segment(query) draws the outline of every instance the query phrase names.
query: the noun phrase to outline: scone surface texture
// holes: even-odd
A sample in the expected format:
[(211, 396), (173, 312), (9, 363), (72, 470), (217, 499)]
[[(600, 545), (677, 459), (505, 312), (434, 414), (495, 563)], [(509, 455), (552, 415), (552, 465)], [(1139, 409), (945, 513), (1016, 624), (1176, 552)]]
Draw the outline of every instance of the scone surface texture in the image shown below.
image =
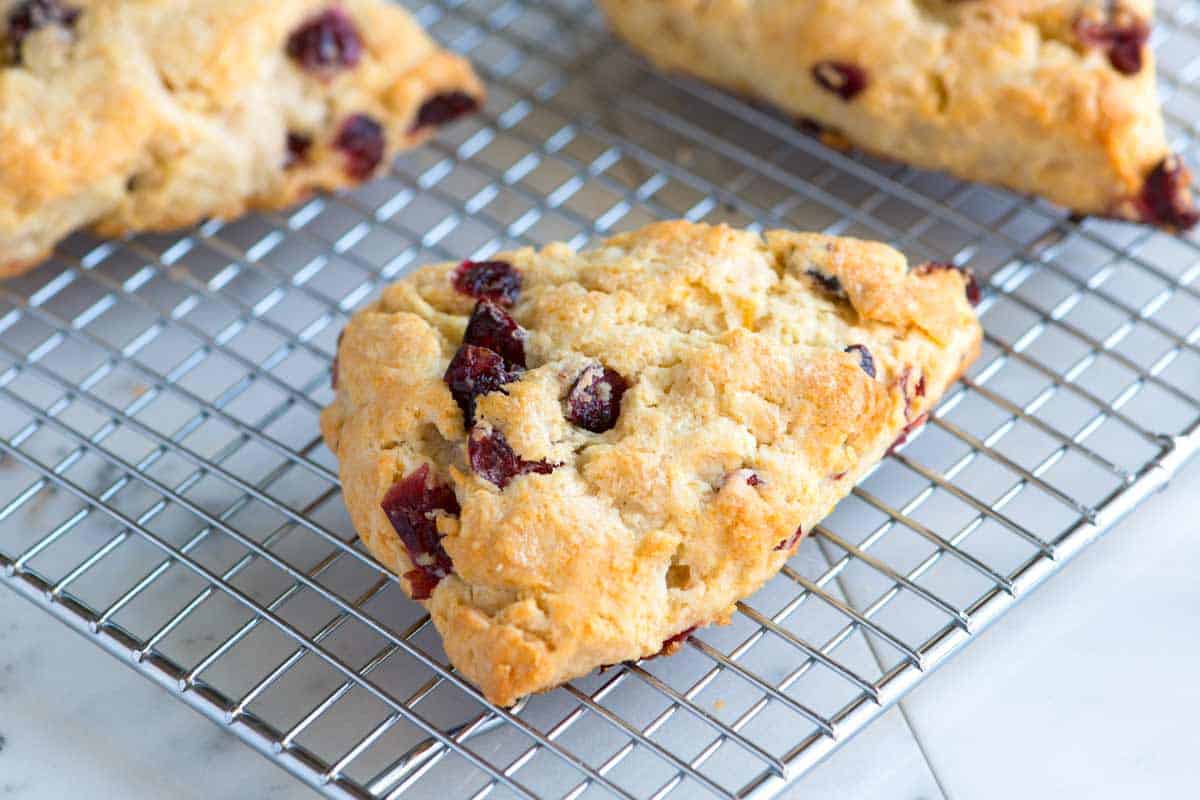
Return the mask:
[(478, 106), (483, 90), (467, 61), (438, 47), (401, 6), (379, 0), (0, 0), (0, 277), (16, 274), (44, 260), (58, 241), (77, 228), (90, 227), (107, 236), (180, 227), (207, 218), (231, 218), (251, 209), (285, 208), (312, 193), (356, 184), (381, 170), (399, 150), (419, 144), (445, 122)]
[(1190, 175), (1168, 149), (1156, 87), (1154, 54), (1147, 43), (1154, 9), (1147, 0), (695, 0), (597, 0), (618, 33), (662, 69), (699, 78), (762, 101), (824, 129), (823, 139), (850, 144), (873, 154), (1041, 196), (1076, 211), (1181, 229), (1194, 225), (1199, 217), (1190, 191)]
[(968, 274), (942, 264), (909, 269), (902, 255), (884, 244), (781, 231), (759, 234), (684, 222), (664, 222), (610, 239), (582, 254), (558, 244), (497, 255), (491, 261), (428, 265), (386, 289), (378, 302), (353, 317), (343, 333), (335, 368), (336, 399), (321, 416), (324, 440), (339, 459), (345, 502), (362, 541), (428, 609), (453, 664), (494, 702), (505, 705), (605, 665), (657, 654), (694, 627), (727, 620), (736, 603), (778, 572), (799, 541), (901, 437), (919, 425), (935, 402), (977, 355), (981, 332), (967, 297), (979, 291)]

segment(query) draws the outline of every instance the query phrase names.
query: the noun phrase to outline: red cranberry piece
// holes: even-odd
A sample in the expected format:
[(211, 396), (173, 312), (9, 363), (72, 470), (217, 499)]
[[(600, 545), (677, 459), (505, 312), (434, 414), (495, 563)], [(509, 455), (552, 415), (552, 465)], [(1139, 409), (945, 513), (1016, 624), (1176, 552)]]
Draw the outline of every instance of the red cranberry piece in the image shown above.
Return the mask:
[(859, 356), (861, 369), (871, 378), (876, 378), (876, 372), (875, 363), (871, 353), (865, 345), (859, 344), (854, 344), (845, 348), (844, 352), (848, 353), (857, 352)]
[(464, 344), (458, 351), (448, 366), (443, 379), (463, 413), (465, 427), (469, 428), (473, 425), (476, 400), (478, 396), (496, 391), (502, 391), (501, 386), (519, 379), (521, 370), (505, 362), (501, 355), (487, 348)]
[(1139, 21), (1135, 27), (1117, 30), (1109, 47), (1109, 61), (1116, 70), (1127, 75), (1133, 75), (1141, 72), (1143, 60), (1143, 49), (1149, 37), (1149, 29), (1145, 24)]
[(698, 627), (694, 625), (666, 639), (657, 653), (646, 658), (655, 658), (672, 655), (680, 649), (686, 640)]
[[(898, 379), (898, 384), (904, 396), (905, 404), (905, 416), (907, 420), (912, 420), (912, 404), (913, 396), (909, 394), (908, 385), (913, 367), (907, 366), (900, 375)], [(914, 393), (916, 397), (924, 397), (926, 393), (926, 381), (923, 372), (919, 376), (914, 388)]]
[(1141, 221), (1183, 230), (1193, 227), (1200, 219), (1200, 215), (1192, 199), (1190, 190), (1191, 174), (1177, 156), (1172, 155), (1160, 162), (1147, 177), (1141, 193), (1134, 203)]
[(954, 270), (963, 274), (966, 280), (965, 291), (969, 303), (973, 306), (977, 306), (981, 300), (981, 290), (972, 270), (948, 262), (929, 262), (916, 267), (917, 274), (926, 274), (946, 270)]
[(830, 275), (815, 269), (806, 270), (806, 274), (814, 280), (828, 293), (839, 296), (844, 296), (844, 291), (840, 281), (836, 276)]
[(524, 347), (526, 333), (509, 314), (504, 311), (498, 304), (487, 299), (481, 299), (477, 303), (469, 319), (463, 338), (463, 343), (486, 348), (500, 354), (508, 364), (522, 368), (526, 367), (526, 357)]
[(522, 283), (521, 276), (510, 263), (498, 260), (473, 262), (464, 260), (456, 269), (453, 278), (453, 284), (456, 290), (477, 299), (487, 299), (502, 305), (511, 306), (515, 301), (520, 291)]
[(629, 387), (628, 383), (617, 371), (595, 362), (587, 366), (578, 377), (567, 396), (567, 418), (571, 423), (594, 433), (602, 433), (614, 428), (619, 416), (622, 397)]
[(969, 304), (974, 307), (978, 306), (981, 301), (981, 291), (978, 283), (973, 273), (968, 271), (967, 274), (967, 281), (965, 287), (965, 291)]
[(1107, 21), (1090, 20), (1080, 17), (1075, 20), (1075, 34), (1084, 45), (1106, 50), (1111, 66), (1122, 74), (1131, 75), (1139, 73), (1143, 65), (1143, 53), (1149, 37), (1150, 30), (1146, 22), (1129, 11), (1118, 8)]
[(284, 164), (284, 170), (289, 169), (297, 164), (306, 162), (313, 143), (312, 138), (306, 135), (293, 132), (288, 132), (286, 139), (286, 154)]
[(903, 427), (897, 438), (890, 447), (886, 453), (892, 454), (902, 445), (906, 442), (911, 434), (925, 424), (928, 418), (928, 413), (923, 413)]
[(416, 120), (411, 128), (414, 131), (427, 127), (443, 125), (466, 114), (476, 111), (479, 105), (477, 99), (461, 91), (453, 91), (435, 95), (423, 103), (418, 112)]
[(868, 77), (865, 69), (850, 63), (829, 60), (819, 62), (813, 65), (811, 73), (815, 81), (825, 89), (838, 95), (842, 100), (849, 101), (863, 91), (868, 86)]
[(308, 19), (289, 37), (286, 47), (286, 54), (307, 71), (328, 78), (340, 70), (352, 68), (358, 64), (363, 52), (363, 44), (358, 30), (353, 21), (339, 8), (331, 8)]
[(830, 478), (835, 481), (839, 481), (845, 478), (849, 471), (844, 471), (833, 474)]
[(73, 28), (82, 12), (77, 8), (65, 5), (58, 0), (25, 0), (16, 4), (8, 14), (7, 23), (7, 37), (9, 48), (9, 58), (14, 65), (22, 63), (22, 48), (24, 39), (37, 30), (52, 25), (56, 25), (66, 28)]
[(496, 429), (486, 433), (475, 428), (471, 433), (468, 443), (468, 454), (472, 470), (502, 490), (517, 476), (530, 473), (550, 474), (558, 465), (544, 461), (527, 461), (522, 459), (511, 447), (502, 433)]
[(719, 490), (733, 480), (742, 480), (748, 485), (752, 487), (757, 487), (766, 485), (766, 480), (752, 469), (746, 468), (742, 468), (727, 473), (723, 475), (718, 484), (714, 486), (714, 489)]
[(334, 146), (343, 152), (346, 158), (344, 167), (347, 174), (357, 180), (365, 180), (370, 177), (383, 159), (385, 152), (385, 133), (383, 127), (367, 114), (358, 114), (345, 119), (334, 142)]
[(794, 549), (802, 537), (803, 533), (802, 529), (799, 525), (794, 532), (787, 538), (779, 542), (773, 549), (776, 551), (790, 551)]
[(441, 577), (430, 574), (420, 567), (404, 572), (404, 576), (409, 582), (411, 594), (414, 599), (421, 600), (430, 598)]
[(391, 487), (383, 499), (381, 506), (404, 546), (415, 568), (407, 573), (414, 599), (427, 599), (440, 580), (453, 572), (452, 561), (442, 546), (434, 515), (437, 511), (456, 516), (461, 511), (453, 490), (448, 486), (429, 481), (429, 464), (424, 464)]

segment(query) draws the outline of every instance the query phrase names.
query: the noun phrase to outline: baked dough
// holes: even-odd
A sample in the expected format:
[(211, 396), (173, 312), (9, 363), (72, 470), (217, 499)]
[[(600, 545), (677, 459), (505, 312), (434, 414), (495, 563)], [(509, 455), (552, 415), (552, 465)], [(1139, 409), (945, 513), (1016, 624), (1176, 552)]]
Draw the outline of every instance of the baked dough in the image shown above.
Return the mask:
[(313, 192), (348, 186), (370, 177), (398, 151), (421, 143), (443, 122), (476, 107), (484, 93), (468, 62), (437, 47), (405, 10), (384, 0), (71, 0), (0, 0), (0, 277), (17, 274), (45, 259), (58, 240), (77, 228), (91, 226), (103, 236), (176, 228), (210, 217), (232, 218), (251, 208), (284, 208)]
[(772, 104), (827, 131), (826, 141), (845, 141), (875, 154), (1037, 195), (1081, 213), (1114, 216), (1180, 230), (1198, 221), (1187, 172), (1168, 150), (1156, 91), (1154, 57), (1146, 42), (1153, 10), (1150, 0), (834, 0), (597, 0), (616, 30), (661, 69), (689, 74)]
[(325, 441), (338, 458), (346, 506), (364, 544), (428, 610), (455, 667), (501, 706), (606, 665), (672, 650), (696, 626), (727, 621), (736, 603), (775, 574), (807, 533), (890, 448), (917, 426), (978, 353), (982, 332), (970, 305), (979, 292), (970, 275), (943, 264), (909, 268), (900, 252), (879, 243), (782, 231), (756, 234), (676, 220), (615, 237), (582, 254), (560, 244), (502, 254), (490, 262), (428, 265), (386, 289), (379, 301), (352, 318), (341, 339), (335, 369), (336, 398), (320, 417)]

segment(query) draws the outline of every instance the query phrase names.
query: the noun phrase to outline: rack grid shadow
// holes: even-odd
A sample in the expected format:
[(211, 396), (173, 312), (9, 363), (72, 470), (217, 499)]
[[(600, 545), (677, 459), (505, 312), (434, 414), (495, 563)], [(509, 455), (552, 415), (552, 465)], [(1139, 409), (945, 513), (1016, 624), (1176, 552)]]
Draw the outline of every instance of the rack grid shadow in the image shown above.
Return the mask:
[[(771, 797), (893, 704), (947, 657), (1170, 478), (1200, 445), (1200, 241), (1119, 223), (1074, 220), (1056, 208), (997, 190), (825, 148), (783, 117), (697, 83), (655, 73), (607, 34), (599, 15), (584, 0), (411, 3), (433, 35), (476, 61), (491, 87), (487, 110), (398, 161), (388, 176), (352, 193), (314, 199), (286, 213), (204, 224), (177, 235), (102, 241), (81, 234), (67, 241), (48, 265), (0, 287), (0, 579), (330, 797)], [(331, 397), (329, 368), (338, 332), (354, 309), (411, 266), (562, 239), (575, 245), (674, 216), (755, 228), (785, 227), (886, 240), (916, 259), (969, 264), (983, 278), (984, 353), (916, 438), (869, 474), (763, 590), (741, 603), (731, 625), (701, 630), (672, 658), (619, 666), (506, 709), (490, 706), (451, 669), (427, 617), (356, 541), (341, 501), (333, 458), (318, 440), (317, 414)], [(1154, 34), (1171, 142), (1194, 167), (1200, 130), (1200, 3), (1166, 0)]]

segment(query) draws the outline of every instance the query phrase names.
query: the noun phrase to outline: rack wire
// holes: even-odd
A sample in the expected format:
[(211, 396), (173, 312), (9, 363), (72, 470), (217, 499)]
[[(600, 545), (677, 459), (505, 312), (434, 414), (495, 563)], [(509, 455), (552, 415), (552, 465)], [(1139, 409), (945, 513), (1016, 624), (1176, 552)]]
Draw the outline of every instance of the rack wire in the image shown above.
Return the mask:
[[(479, 64), (492, 91), (486, 112), (399, 161), (388, 176), (352, 193), (316, 199), (288, 213), (206, 224), (180, 234), (104, 242), (80, 234), (63, 245), (51, 264), (0, 287), (0, 579), (330, 797), (772, 797), (878, 716), (940, 663), (1168, 480), (1200, 445), (1200, 241), (1117, 223), (1072, 220), (1057, 208), (995, 190), (827, 149), (778, 115), (694, 82), (656, 74), (614, 40), (585, 1), (446, 0), (413, 7), (429, 31)], [(316, 434), (337, 333), (352, 311), (408, 268), (427, 261), (484, 256), (515, 245), (563, 240), (576, 244), (667, 217), (822, 231), (891, 241), (914, 258), (969, 264), (986, 278), (984, 354), (916, 439), (869, 474), (764, 590), (742, 603), (732, 625), (698, 631), (677, 657), (616, 667), (505, 710), (488, 704), (451, 669), (427, 618), (356, 542), (338, 493), (335, 464)], [(1200, 120), (1200, 2), (1166, 0), (1154, 34), (1169, 129), (1177, 151), (1195, 164)]]

